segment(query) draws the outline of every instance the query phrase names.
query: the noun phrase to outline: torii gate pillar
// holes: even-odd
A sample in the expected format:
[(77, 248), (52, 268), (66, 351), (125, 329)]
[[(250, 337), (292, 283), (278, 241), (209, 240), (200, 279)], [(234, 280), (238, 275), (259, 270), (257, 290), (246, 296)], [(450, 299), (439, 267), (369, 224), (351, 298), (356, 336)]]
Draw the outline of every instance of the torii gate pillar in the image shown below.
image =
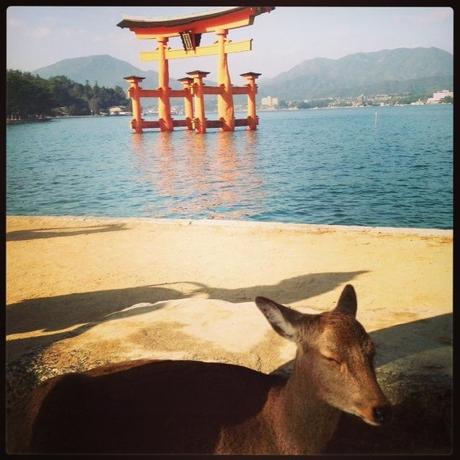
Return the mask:
[(184, 107), (186, 126), (188, 130), (193, 130), (193, 99), (192, 90), (193, 78), (189, 77), (185, 77), (178, 80), (180, 82), (181, 82), (185, 91), (184, 102)]
[(198, 70), (186, 73), (193, 78), (193, 90), (195, 101), (195, 110), (196, 116), (194, 120), (195, 131), (201, 134), (205, 133), (207, 127), (205, 113), (205, 107), (203, 86), (203, 80), (210, 72), (206, 72)]
[(256, 79), (262, 74), (253, 72), (248, 72), (240, 75), (247, 79), (248, 85), (248, 104), (247, 108), (248, 122), (248, 128), (251, 130), (257, 130), (258, 118), (256, 114), (256, 98), (257, 90)]
[(133, 117), (131, 123), (132, 129), (137, 133), (143, 133), (142, 124), (143, 121), (142, 116), (142, 110), (140, 98), (140, 88), (139, 84), (145, 77), (129, 76), (124, 78), (130, 83), (130, 87), (128, 92), (131, 99), (132, 105), (132, 109)]
[(234, 109), (231, 82), (228, 65), (227, 54), (225, 51), (225, 46), (227, 39), (228, 30), (218, 30), (216, 33), (218, 37), (219, 58), (218, 67), (218, 83), (222, 88), (222, 93), (218, 97), (218, 113), (222, 123), (222, 129), (225, 131), (233, 131), (235, 127)]
[(157, 39), (159, 54), (159, 88), (161, 92), (158, 103), (159, 121), (161, 131), (171, 131), (174, 129), (173, 125), (173, 121), (171, 117), (170, 98), (169, 75), (169, 68), (168, 61), (166, 58), (166, 53), (168, 41), (167, 37), (161, 37)]

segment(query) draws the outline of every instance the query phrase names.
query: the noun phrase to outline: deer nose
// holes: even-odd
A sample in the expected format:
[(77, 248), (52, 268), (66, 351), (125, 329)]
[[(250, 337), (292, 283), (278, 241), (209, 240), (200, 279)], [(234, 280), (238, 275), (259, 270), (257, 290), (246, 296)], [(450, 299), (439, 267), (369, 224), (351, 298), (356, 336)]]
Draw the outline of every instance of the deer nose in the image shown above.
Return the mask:
[(390, 421), (391, 417), (391, 406), (387, 405), (389, 406), (383, 406), (374, 408), (373, 410), (373, 414), (375, 422), (381, 425)]

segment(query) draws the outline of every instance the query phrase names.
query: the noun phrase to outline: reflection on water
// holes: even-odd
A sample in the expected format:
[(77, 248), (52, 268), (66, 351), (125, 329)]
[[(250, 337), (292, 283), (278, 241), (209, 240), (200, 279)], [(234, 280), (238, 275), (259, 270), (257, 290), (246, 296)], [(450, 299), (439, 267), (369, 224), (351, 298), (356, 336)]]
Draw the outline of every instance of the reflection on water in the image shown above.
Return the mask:
[[(321, 224), (443, 228), (452, 228), (453, 202), (453, 106), (441, 105), (260, 112), (261, 122), (256, 132), (238, 128), (234, 133), (209, 130), (204, 136), (179, 128), (171, 134), (148, 130), (141, 135), (132, 134), (126, 117), (68, 118), (46, 123), (11, 125), (7, 126), (7, 213), (13, 215), (81, 215), (131, 217), (157, 217), (192, 219), (217, 218)], [(375, 127), (375, 111), (380, 122)]]
[(212, 132), (204, 136), (188, 131), (177, 131), (173, 133), (163, 132), (148, 132), (141, 135), (132, 134), (131, 139), (132, 152), (136, 164), (139, 182), (148, 182), (153, 191), (151, 200), (147, 200), (145, 211), (149, 215), (160, 217), (186, 217), (190, 215), (208, 218), (218, 218), (237, 219), (246, 218), (261, 211), (261, 204), (264, 198), (263, 183), (256, 172), (257, 132), (252, 131), (226, 132)]

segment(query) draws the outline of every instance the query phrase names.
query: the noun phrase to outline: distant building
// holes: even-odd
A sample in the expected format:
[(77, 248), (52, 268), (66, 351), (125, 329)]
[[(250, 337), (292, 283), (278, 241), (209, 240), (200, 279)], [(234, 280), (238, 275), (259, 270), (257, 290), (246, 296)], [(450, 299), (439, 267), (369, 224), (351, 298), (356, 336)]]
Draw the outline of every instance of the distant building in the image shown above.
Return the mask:
[(269, 108), (274, 108), (278, 106), (279, 104), (279, 100), (277, 97), (267, 96), (261, 99), (261, 103), (262, 107)]
[(352, 104), (354, 106), (362, 106), (366, 105), (366, 97), (363, 95), (359, 95)]
[(112, 115), (131, 115), (131, 112), (125, 111), (127, 110), (126, 107), (118, 106), (114, 106), (109, 108), (109, 114)]
[(113, 106), (115, 107), (110, 107), (109, 110), (110, 115), (118, 115), (125, 110), (125, 108), (118, 106)]
[(440, 90), (442, 91), (434, 92), (432, 97), (427, 100), (428, 105), (429, 104), (434, 104), (439, 103), (446, 97), (453, 97), (453, 92), (448, 90)]

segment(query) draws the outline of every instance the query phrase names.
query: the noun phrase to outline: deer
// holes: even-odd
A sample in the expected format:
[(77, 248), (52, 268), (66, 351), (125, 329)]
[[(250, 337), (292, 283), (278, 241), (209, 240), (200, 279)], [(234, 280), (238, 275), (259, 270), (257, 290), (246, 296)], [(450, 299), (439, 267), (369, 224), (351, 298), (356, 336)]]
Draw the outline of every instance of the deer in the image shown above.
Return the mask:
[(138, 360), (107, 365), (83, 372), (64, 374), (48, 380), (33, 392), (27, 420), (28, 432), (24, 451), (36, 453), (170, 453), (180, 454), (199, 453), (225, 454), (319, 454), (334, 434), (340, 415), (344, 412), (360, 417), (367, 424), (378, 426), (390, 421), (391, 405), (378, 384), (373, 363), (375, 347), (362, 325), (356, 320), (357, 302), (354, 286), (348, 284), (344, 288), (334, 309), (316, 314), (302, 313), (264, 297), (257, 297), (254, 302), (275, 331), (286, 339), (295, 342), (297, 348), (292, 373), (288, 376), (264, 373), (241, 366), (223, 363), (180, 360)]

